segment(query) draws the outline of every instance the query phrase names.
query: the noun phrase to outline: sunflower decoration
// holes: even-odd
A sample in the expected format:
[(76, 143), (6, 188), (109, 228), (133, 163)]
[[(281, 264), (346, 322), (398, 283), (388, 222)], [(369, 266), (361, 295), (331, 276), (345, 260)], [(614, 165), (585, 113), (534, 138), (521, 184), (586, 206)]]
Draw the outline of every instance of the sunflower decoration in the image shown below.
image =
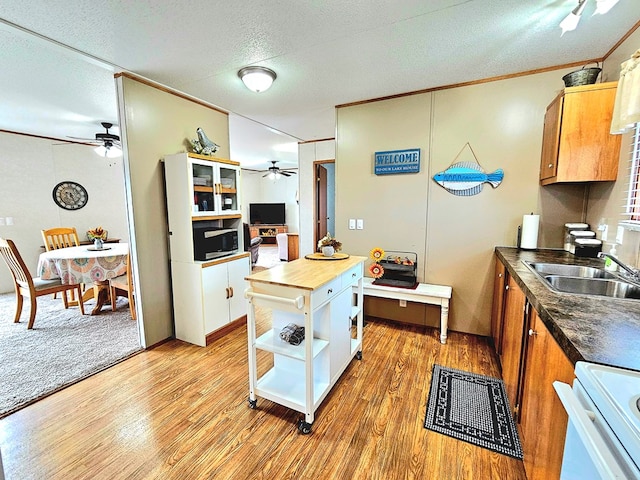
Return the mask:
[(377, 279), (382, 277), (384, 273), (384, 268), (378, 263), (374, 263), (372, 264), (371, 264), (368, 270), (372, 277)]
[(376, 263), (380, 262), (380, 260), (384, 258), (385, 252), (382, 248), (376, 247), (375, 246), (369, 253), (371, 260), (372, 260)]

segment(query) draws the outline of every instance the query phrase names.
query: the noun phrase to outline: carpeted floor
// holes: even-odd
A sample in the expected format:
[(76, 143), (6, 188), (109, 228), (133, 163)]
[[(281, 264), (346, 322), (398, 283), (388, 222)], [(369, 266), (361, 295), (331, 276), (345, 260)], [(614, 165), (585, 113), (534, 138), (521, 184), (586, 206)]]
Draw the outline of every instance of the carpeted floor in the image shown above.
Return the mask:
[(39, 297), (36, 317), (33, 330), (26, 330), (29, 313), (28, 300), (23, 307), (20, 323), (14, 323), (15, 307), (15, 293), (0, 294), (0, 418), (41, 398), (110, 366), (140, 350), (137, 322), (131, 320), (127, 299), (119, 296), (116, 311), (112, 312), (110, 306), (105, 306), (99, 315), (88, 315), (95, 304), (94, 300), (85, 303), (86, 316), (81, 315), (77, 307), (64, 308), (60, 298), (54, 300), (50, 295)]
[(258, 260), (256, 264), (253, 268), (253, 273), (261, 270), (268, 269), (283, 262), (279, 258), (278, 249), (277, 245), (261, 244), (259, 249)]

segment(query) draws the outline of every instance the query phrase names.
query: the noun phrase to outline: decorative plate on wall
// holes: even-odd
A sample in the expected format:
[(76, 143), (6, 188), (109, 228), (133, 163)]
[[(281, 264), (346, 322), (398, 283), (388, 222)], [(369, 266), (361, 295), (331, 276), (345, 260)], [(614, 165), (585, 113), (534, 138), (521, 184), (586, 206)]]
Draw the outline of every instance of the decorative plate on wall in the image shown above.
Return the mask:
[(63, 181), (56, 185), (51, 193), (56, 204), (62, 208), (68, 210), (77, 210), (85, 206), (88, 200), (88, 194), (85, 188), (81, 185), (72, 181)]

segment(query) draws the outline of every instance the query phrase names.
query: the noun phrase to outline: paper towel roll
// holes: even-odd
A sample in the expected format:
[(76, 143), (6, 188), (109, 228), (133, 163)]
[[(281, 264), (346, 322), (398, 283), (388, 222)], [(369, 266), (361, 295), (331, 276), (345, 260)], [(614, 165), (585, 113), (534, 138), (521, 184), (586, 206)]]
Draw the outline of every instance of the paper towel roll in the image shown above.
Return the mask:
[(520, 248), (524, 249), (536, 249), (537, 247), (539, 220), (540, 216), (531, 214), (532, 215), (524, 215), (523, 218), (521, 240)]

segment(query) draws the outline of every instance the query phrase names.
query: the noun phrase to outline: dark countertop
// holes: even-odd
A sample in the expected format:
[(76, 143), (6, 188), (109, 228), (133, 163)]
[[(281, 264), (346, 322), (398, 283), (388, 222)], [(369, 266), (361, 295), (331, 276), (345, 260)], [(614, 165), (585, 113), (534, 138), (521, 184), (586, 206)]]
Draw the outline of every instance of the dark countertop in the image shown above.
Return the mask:
[(600, 259), (580, 258), (562, 250), (546, 249), (526, 251), (511, 247), (495, 247), (496, 256), (505, 264), (509, 273), (517, 282), (549, 331), (572, 362), (584, 361), (631, 369), (640, 370), (640, 300), (611, 298), (597, 295), (589, 296), (556, 292), (545, 286), (542, 282), (522, 261), (574, 264), (603, 268), (604, 261)]

